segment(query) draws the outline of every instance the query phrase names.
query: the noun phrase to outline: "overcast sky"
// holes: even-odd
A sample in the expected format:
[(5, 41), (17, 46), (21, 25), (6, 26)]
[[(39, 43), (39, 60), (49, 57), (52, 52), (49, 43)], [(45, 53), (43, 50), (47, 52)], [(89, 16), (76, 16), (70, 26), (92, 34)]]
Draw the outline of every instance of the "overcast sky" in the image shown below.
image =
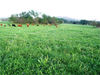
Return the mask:
[(0, 18), (5, 17), (9, 17), (13, 14), (18, 14), (25, 11), (27, 12), (28, 11), (33, 10), (41, 12), (51, 16), (64, 16), (77, 19), (95, 20), (96, 20), (100, 21), (100, 0), (1, 0), (0, 3)]

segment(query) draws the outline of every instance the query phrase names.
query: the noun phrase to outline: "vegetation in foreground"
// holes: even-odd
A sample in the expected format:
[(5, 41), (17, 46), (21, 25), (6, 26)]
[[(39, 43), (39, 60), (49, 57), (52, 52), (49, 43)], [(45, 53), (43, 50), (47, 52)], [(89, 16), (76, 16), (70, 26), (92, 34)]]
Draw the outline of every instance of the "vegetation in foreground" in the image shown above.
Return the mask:
[(31, 75), (35, 74), (39, 75), (48, 74), (54, 75), (52, 74), (59, 75), (63, 75), (67, 74), (76, 75), (82, 74), (87, 75), (99, 75), (100, 73), (100, 29), (94, 28), (92, 26), (84, 25), (85, 26), (80, 25), (62, 24), (63, 25), (58, 25), (58, 29), (54, 26), (50, 26), (46, 25), (46, 26), (41, 25), (37, 26), (36, 25), (28, 27), (25, 25), (22, 26), (24, 27), (12, 27), (6, 26), (8, 27), (0, 26), (0, 75), (4, 75), (5, 74), (10, 75), (14, 74), (15, 75), (17, 74), (22, 75)]

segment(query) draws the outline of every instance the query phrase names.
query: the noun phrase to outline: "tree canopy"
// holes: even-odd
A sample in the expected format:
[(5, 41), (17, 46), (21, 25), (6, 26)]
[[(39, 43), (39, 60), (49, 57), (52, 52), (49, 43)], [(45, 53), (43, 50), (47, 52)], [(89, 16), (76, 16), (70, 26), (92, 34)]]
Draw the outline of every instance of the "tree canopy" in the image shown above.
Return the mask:
[(60, 21), (58, 18), (49, 16), (45, 14), (42, 14), (42, 17), (39, 17), (41, 13), (33, 10), (31, 10), (31, 11), (19, 13), (20, 14), (12, 14), (10, 18), (9, 16), (9, 21), (13, 21), (15, 23), (20, 23), (21, 24), (28, 23), (32, 24), (31, 23), (39, 24), (37, 23), (50, 24), (55, 24), (60, 23), (60, 24), (64, 22), (60, 19)]

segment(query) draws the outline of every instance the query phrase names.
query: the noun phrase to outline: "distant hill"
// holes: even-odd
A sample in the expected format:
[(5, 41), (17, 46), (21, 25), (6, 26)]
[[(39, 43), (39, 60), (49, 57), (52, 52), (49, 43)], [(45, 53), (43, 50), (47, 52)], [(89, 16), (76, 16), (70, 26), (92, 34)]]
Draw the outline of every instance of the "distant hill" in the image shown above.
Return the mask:
[(2, 22), (2, 20), (0, 18), (0, 22)]
[(4, 17), (0, 18), (0, 21), (8, 21), (8, 18), (2, 18)]
[(8, 17), (0, 17), (0, 19), (8, 19)]
[(57, 16), (57, 18), (61, 18), (65, 19), (69, 21), (78, 21), (80, 20), (76, 19), (64, 16)]

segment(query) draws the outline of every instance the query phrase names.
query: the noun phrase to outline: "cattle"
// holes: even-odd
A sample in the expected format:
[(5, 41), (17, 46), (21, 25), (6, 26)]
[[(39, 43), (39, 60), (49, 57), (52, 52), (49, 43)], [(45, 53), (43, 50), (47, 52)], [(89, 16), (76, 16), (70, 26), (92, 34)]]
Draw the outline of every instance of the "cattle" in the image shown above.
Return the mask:
[(3, 26), (6, 27), (6, 25)]
[(3, 25), (1, 22), (1, 27)]
[(32, 25), (34, 25), (33, 23)]
[(44, 25), (45, 27), (45, 24)]
[(22, 27), (22, 25), (18, 24), (18, 27)]
[(50, 25), (51, 27), (51, 24)]
[(29, 27), (29, 24), (27, 24), (27, 27)]
[(58, 27), (58, 24), (56, 24), (56, 27)]
[(10, 24), (7, 25), (12, 26)]
[(26, 26), (29, 27), (29, 25)]
[(14, 24), (11, 25), (14, 27), (16, 27), (16, 25)]
[(58, 27), (58, 24), (55, 24), (56, 27)]
[(37, 26), (39, 26), (38, 24)]
[(55, 26), (58, 27), (58, 25)]

